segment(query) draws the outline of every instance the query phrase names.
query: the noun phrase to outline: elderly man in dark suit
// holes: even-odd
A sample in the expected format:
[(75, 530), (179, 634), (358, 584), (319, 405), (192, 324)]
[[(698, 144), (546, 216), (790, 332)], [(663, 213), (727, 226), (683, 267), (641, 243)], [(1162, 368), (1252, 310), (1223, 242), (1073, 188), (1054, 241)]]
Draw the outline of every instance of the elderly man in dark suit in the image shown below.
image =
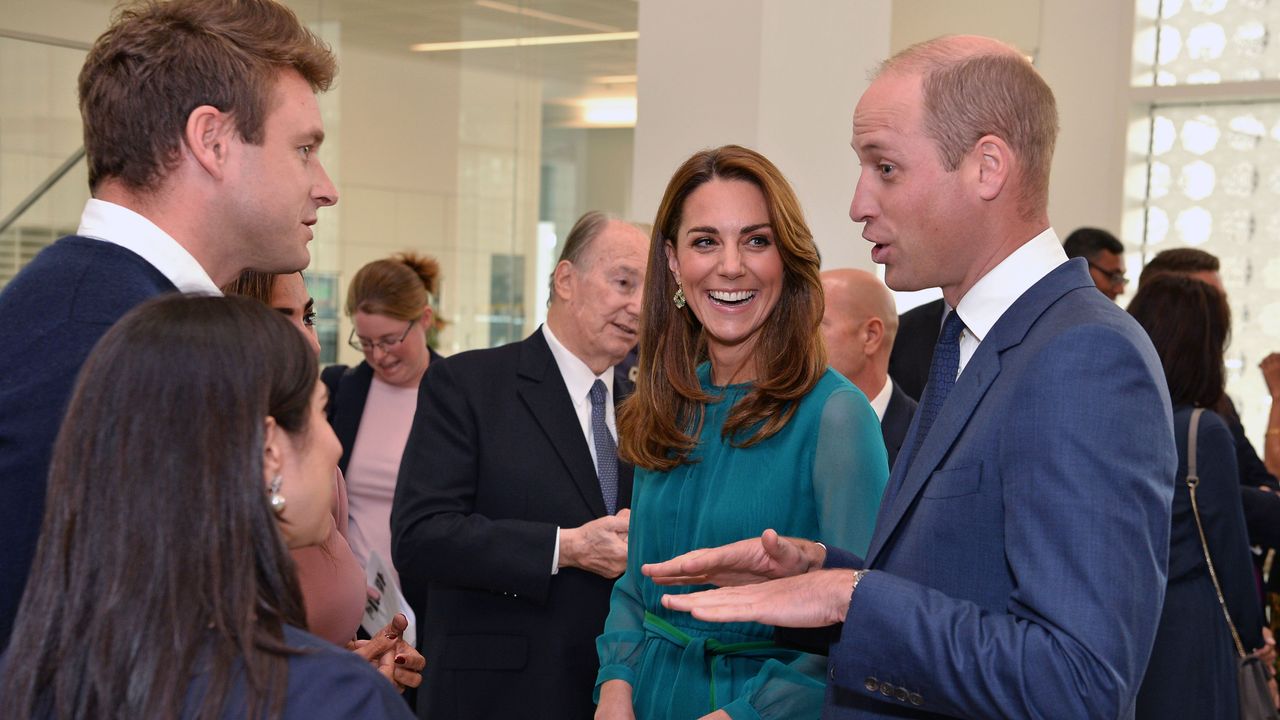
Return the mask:
[(898, 318), (892, 294), (874, 274), (858, 269), (837, 269), (822, 272), (822, 280), (825, 297), (825, 309), (821, 325), (831, 366), (856, 385), (867, 397), (880, 420), (891, 469), (916, 409), (918, 403), (906, 394), (889, 375), (888, 365), (898, 328)]
[(560, 719), (590, 718), (597, 661), (594, 642), (604, 623), (613, 582), (625, 568), (632, 469), (617, 459), (614, 403), (630, 390), (613, 371), (636, 343), (648, 240), (636, 227), (593, 212), (582, 217), (570, 232), (552, 278), (552, 295), (546, 324), (523, 341), (492, 349), (467, 352), (432, 363), (421, 385), (418, 408), (400, 470), (392, 514), (393, 556), (407, 595), (422, 619), (428, 675), (418, 701), (422, 717), (459, 719), (508, 717)]
[(884, 63), (855, 109), (853, 143), (862, 167), (851, 208), (891, 288), (909, 290), (938, 286), (951, 307), (932, 356), (929, 381), (888, 485), (866, 558), (771, 534), (647, 567), (650, 576), (742, 585), (663, 598), (667, 607), (706, 621), (757, 621), (791, 628), (842, 624), (830, 649), (826, 718), (1133, 717), (1135, 699), (1150, 656), (1164, 594), (1176, 465), (1171, 403), (1159, 359), (1143, 329), (1097, 290), (1083, 259), (1068, 260), (1047, 215), (1049, 167), (1058, 125), (1053, 93), (1021, 52), (988, 38), (951, 36), (913, 46)]

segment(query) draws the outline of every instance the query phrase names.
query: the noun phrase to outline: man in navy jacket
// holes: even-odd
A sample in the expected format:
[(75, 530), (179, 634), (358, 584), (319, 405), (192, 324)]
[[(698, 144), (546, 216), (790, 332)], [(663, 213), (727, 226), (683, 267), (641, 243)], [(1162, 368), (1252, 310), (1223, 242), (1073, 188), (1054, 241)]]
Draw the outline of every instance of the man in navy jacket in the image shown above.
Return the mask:
[(912, 290), (938, 285), (954, 311), (942, 327), (925, 391), (886, 490), (866, 559), (810, 543), (765, 536), (648, 567), (648, 574), (674, 581), (698, 575), (716, 584), (780, 578), (664, 599), (668, 607), (711, 621), (753, 620), (792, 628), (843, 624), (830, 649), (826, 718), (931, 717), (1129, 717), (1150, 655), (1164, 593), (1176, 459), (1170, 402), (1159, 360), (1141, 328), (1097, 290), (1082, 259), (1068, 261), (1047, 218), (1047, 184), (1058, 119), (1052, 93), (1024, 56), (985, 37), (945, 37), (910, 48), (885, 63), (855, 109), (853, 145), (863, 166), (851, 209), (893, 289)]
[(91, 196), (77, 232), (43, 251), (0, 292), (0, 472), (0, 642), (6, 646), (31, 562), (41, 522), (51, 449), (79, 368), (102, 333), (130, 309), (152, 296), (173, 291), (218, 294), (218, 287), (248, 268), (269, 272), (295, 271), (305, 267), (318, 207), (335, 204), (338, 195), (315, 154), (324, 134), (315, 94), (328, 88), (337, 69), (333, 55), (287, 8), (271, 0), (227, 3), (175, 0), (122, 13), (89, 51), (78, 82)]

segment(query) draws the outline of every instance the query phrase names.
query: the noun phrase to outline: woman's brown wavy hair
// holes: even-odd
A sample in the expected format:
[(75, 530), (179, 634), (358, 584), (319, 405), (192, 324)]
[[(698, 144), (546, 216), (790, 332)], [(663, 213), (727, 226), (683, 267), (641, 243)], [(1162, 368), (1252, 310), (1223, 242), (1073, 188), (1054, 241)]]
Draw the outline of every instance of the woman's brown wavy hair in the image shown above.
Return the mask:
[(664, 472), (689, 461), (704, 421), (705, 405), (716, 397), (703, 391), (695, 368), (709, 357), (702, 325), (689, 308), (677, 309), (671, 299), (678, 286), (667, 264), (667, 249), (677, 237), (685, 201), (695, 189), (715, 178), (750, 182), (763, 192), (784, 270), (781, 297), (759, 331), (754, 351), (758, 373), (751, 390), (733, 406), (721, 434), (737, 447), (750, 447), (776, 434), (792, 418), (798, 401), (816, 385), (828, 364), (820, 330), (824, 302), (820, 276), (820, 257), (794, 192), (782, 174), (765, 156), (734, 144), (695, 153), (672, 175), (655, 219), (649, 255), (640, 328), (639, 375), (636, 392), (619, 408), (620, 457), (638, 466)]

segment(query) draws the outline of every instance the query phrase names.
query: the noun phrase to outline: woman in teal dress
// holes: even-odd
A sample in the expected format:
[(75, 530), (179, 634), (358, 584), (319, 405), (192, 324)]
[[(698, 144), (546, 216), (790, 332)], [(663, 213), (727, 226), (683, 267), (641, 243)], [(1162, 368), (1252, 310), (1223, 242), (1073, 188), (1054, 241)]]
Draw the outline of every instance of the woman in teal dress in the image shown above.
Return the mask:
[(669, 183), (657, 215), (646, 280), (637, 390), (619, 413), (620, 455), (636, 465), (627, 571), (615, 585), (607, 624), (597, 643), (600, 660), (597, 718), (683, 719), (707, 718), (818, 718), (825, 689), (825, 658), (774, 645), (772, 628), (752, 623), (711, 624), (663, 608), (661, 595), (706, 587), (659, 587), (640, 573), (640, 565), (762, 534), (766, 528), (865, 552), (888, 473), (886, 454), (874, 411), (859, 390), (829, 368), (819, 330), (823, 307), (818, 254), (792, 189), (774, 165), (756, 152), (734, 145), (697, 153), (682, 165)]

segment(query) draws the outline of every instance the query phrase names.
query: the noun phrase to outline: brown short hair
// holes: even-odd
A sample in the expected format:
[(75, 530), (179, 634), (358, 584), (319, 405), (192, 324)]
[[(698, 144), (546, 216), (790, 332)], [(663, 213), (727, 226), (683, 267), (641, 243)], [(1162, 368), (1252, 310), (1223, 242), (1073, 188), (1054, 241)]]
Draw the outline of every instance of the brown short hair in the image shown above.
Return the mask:
[(1220, 262), (1217, 257), (1205, 251), (1194, 248), (1172, 248), (1158, 253), (1143, 267), (1139, 280), (1140, 284), (1158, 276), (1167, 274), (1186, 275), (1203, 272), (1220, 272)]
[(432, 257), (407, 252), (394, 255), (388, 259), (377, 260), (363, 266), (353, 277), (348, 288), (345, 310), (349, 317), (358, 311), (370, 314), (384, 315), (401, 321), (411, 321), (422, 317), (425, 308), (432, 302), (438, 286), (440, 272), (439, 263)]
[(122, 8), (88, 53), (78, 81), (90, 190), (105, 178), (117, 178), (132, 190), (154, 190), (178, 161), (185, 125), (192, 110), (206, 104), (233, 115), (239, 135), (248, 143), (261, 144), (272, 91), (281, 70), (296, 70), (317, 93), (329, 88), (336, 73), (336, 60), (326, 44), (300, 23), (292, 10), (273, 0), (146, 0)]
[(761, 442), (781, 430), (791, 418), (799, 400), (815, 386), (827, 367), (826, 351), (819, 331), (824, 302), (820, 273), (820, 257), (794, 191), (776, 166), (759, 153), (733, 144), (696, 153), (679, 167), (669, 182), (654, 223), (640, 323), (639, 380), (636, 391), (619, 410), (619, 455), (638, 466), (666, 471), (686, 461), (698, 438), (706, 406), (713, 398), (702, 390), (695, 368), (708, 357), (702, 325), (689, 309), (677, 309), (671, 301), (677, 286), (667, 263), (666, 247), (677, 237), (685, 201), (696, 188), (716, 178), (746, 181), (762, 190), (784, 270), (781, 296), (761, 329), (754, 353), (760, 371), (751, 391), (735, 404), (723, 428), (723, 436), (742, 448)]
[(1022, 179), (1019, 195), (1022, 216), (1031, 218), (1047, 209), (1050, 168), (1059, 125), (1055, 99), (1051, 90), (1029, 61), (1011, 48), (1006, 52), (990, 50), (975, 52), (958, 48), (948, 36), (919, 43), (900, 52), (884, 62), (874, 75), (898, 72), (921, 75), (925, 131), (934, 140), (944, 166), (951, 171), (956, 170), (964, 157), (984, 135), (994, 135), (1008, 143), (1018, 161)]

